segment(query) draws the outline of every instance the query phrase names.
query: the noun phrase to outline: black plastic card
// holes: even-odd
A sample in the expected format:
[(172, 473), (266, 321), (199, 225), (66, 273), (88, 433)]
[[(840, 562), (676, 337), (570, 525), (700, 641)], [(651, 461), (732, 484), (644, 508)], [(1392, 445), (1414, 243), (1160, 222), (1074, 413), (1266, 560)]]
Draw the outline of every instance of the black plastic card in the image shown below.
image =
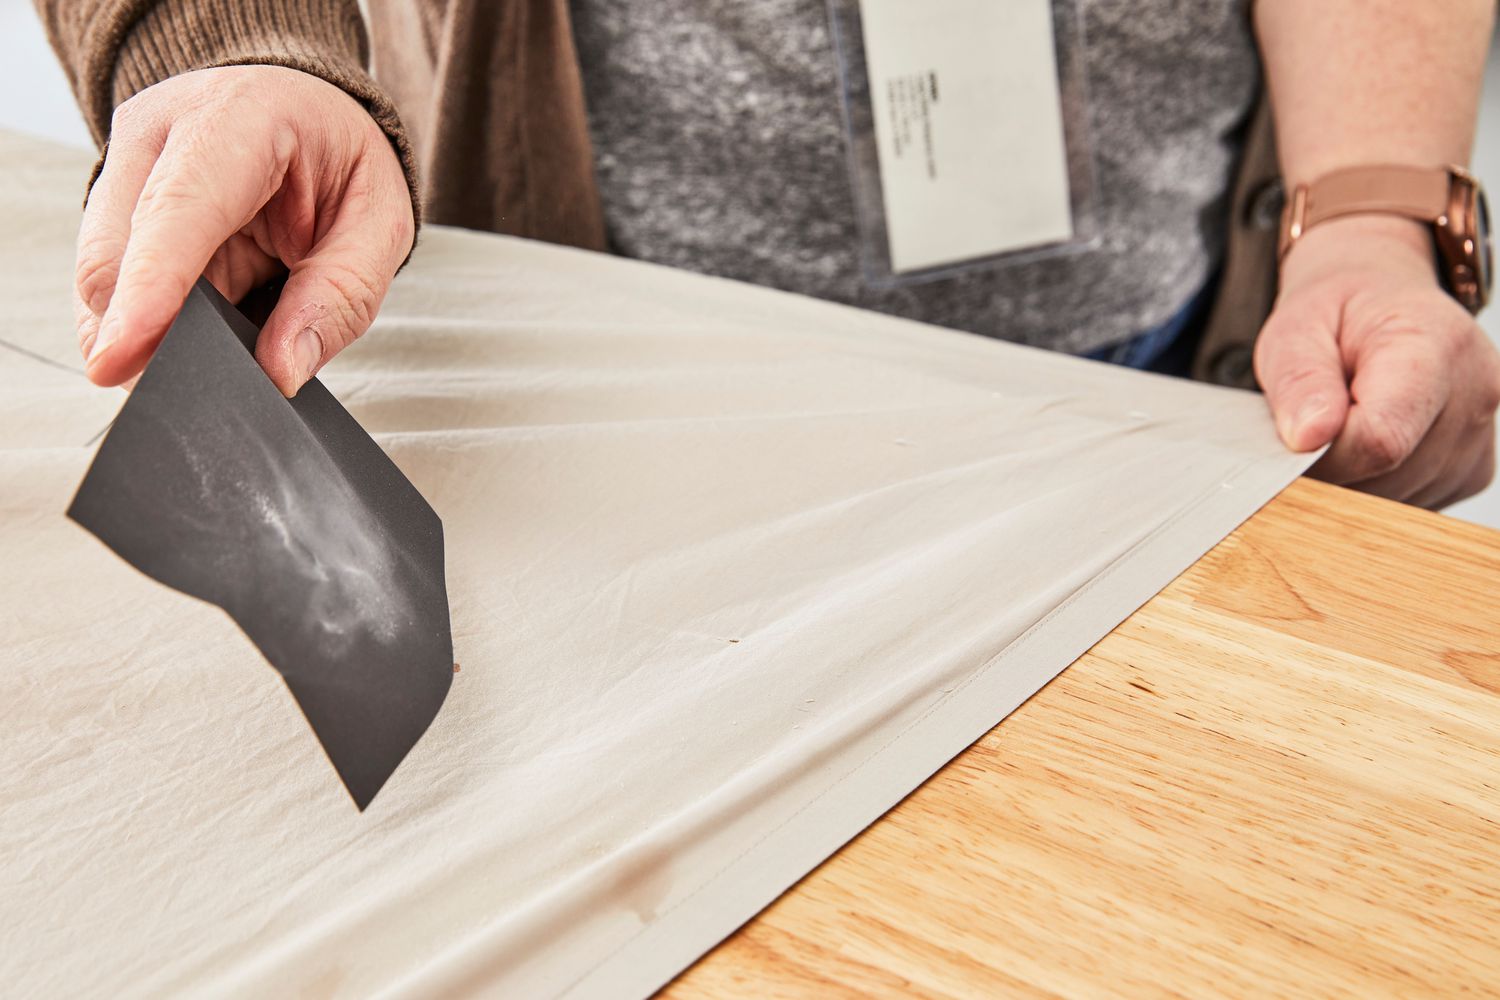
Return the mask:
[(282, 396), (252, 357), (257, 329), (205, 280), (196, 285), (99, 449), (67, 514), (142, 572), (171, 587), (223, 607), (281, 674), (359, 809), (364, 809), (434, 719), (452, 682), (453, 660), (440, 519), (412, 484), (320, 382), (312, 380), (291, 401)]

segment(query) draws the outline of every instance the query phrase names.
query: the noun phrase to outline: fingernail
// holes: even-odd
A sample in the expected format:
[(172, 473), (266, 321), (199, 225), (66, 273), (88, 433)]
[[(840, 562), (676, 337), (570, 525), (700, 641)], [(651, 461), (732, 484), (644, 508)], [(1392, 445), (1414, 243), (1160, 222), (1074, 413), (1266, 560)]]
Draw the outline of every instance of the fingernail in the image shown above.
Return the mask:
[(1315, 395), (1304, 402), (1297, 414), (1296, 425), (1299, 428), (1305, 427), (1328, 409), (1328, 399), (1321, 395)]
[(90, 365), (111, 346), (118, 340), (120, 323), (114, 315), (107, 315), (104, 320), (85, 359), (86, 364)]
[(308, 327), (299, 333), (294, 344), (294, 358), (302, 383), (309, 380), (315, 375), (323, 356), (323, 342), (314, 328)]
[(1328, 399), (1321, 395), (1316, 395), (1306, 400), (1297, 411), (1290, 428), (1291, 433), (1287, 441), (1295, 446), (1301, 446), (1309, 425), (1324, 413), (1328, 408)]

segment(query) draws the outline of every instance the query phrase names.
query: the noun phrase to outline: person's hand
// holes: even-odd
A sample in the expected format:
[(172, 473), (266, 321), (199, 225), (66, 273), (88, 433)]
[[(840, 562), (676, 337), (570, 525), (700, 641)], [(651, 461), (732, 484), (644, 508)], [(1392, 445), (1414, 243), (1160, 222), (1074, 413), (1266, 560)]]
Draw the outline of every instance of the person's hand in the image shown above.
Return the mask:
[(1495, 412), (1500, 400), (1500, 357), (1472, 317), (1438, 285), (1428, 228), (1398, 218), (1348, 217), (1308, 230), (1290, 251), (1283, 263), (1281, 292), (1255, 347), (1255, 367), (1283, 441), (1298, 452), (1333, 444), (1312, 470), (1314, 477), (1436, 510), (1478, 492), (1490, 482), (1495, 472)]
[(288, 68), (253, 66), (199, 70), (166, 80), (135, 95), (114, 113), (107, 158), (86, 206), (78, 244), (75, 303), (80, 344), (90, 379), (101, 385), (119, 385), (139, 375), (201, 273), (233, 302), (280, 273), (288, 275), (277, 305), (260, 334), (254, 356), (281, 391), (290, 397), (327, 361), (367, 329), (414, 238), (414, 215), (402, 166), (389, 140), (366, 111), (343, 91), (316, 77)]

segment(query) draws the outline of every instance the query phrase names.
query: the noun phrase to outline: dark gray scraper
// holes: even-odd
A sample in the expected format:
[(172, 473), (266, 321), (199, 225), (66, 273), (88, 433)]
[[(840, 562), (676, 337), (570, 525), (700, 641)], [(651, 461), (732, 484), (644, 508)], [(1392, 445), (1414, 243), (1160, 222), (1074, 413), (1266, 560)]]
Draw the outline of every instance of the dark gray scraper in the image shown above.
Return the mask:
[(418, 491), (320, 382), (312, 380), (290, 401), (282, 396), (251, 356), (257, 329), (205, 281), (198, 282), (102, 444), (67, 514), (142, 572), (171, 587), (221, 606), (282, 675), (358, 807), (364, 809), (435, 718), (453, 679), (453, 658), (440, 520)]

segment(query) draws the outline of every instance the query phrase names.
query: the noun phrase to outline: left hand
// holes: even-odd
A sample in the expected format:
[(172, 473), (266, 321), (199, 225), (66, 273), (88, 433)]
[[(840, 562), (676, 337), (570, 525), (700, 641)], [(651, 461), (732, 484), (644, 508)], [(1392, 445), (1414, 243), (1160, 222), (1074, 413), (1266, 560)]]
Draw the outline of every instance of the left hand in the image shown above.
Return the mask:
[(1283, 441), (1298, 452), (1333, 444), (1310, 472), (1317, 478), (1436, 510), (1485, 489), (1495, 474), (1495, 413), (1500, 401), (1500, 356), (1471, 315), (1441, 288), (1436, 275), (1429, 228), (1400, 218), (1361, 216), (1329, 221), (1305, 233), (1285, 257), (1278, 300), (1258, 339), (1254, 365)]

